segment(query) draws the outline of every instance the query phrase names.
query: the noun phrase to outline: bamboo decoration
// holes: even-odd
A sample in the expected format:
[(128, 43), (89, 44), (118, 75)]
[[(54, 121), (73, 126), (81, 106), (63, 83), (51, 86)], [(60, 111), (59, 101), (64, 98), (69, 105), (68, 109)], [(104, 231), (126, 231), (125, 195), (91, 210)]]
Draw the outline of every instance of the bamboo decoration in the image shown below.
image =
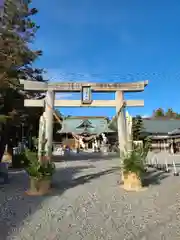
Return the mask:
[(128, 111), (126, 111), (126, 127), (127, 141), (127, 149), (128, 151), (132, 151), (132, 116), (129, 115)]
[(41, 161), (43, 154), (45, 150), (44, 148), (45, 144), (44, 145), (45, 141), (45, 135), (46, 121), (45, 114), (46, 116), (45, 111), (41, 117), (40, 116), (39, 125), (39, 131), (38, 146), (38, 157), (39, 161)]

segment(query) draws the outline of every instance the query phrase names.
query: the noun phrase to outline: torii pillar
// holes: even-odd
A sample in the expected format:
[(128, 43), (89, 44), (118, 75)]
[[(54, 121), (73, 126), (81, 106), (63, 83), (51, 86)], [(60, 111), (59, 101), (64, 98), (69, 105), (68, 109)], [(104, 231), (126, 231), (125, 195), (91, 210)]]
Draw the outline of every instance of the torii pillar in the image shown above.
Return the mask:
[(116, 108), (117, 122), (118, 134), (118, 138), (120, 153), (121, 156), (128, 151), (127, 146), (127, 133), (126, 118), (125, 114), (124, 99), (124, 95), (123, 91), (116, 91), (115, 97), (116, 101)]
[[(64, 82), (62, 83), (45, 83), (26, 80), (20, 80), (21, 84), (23, 84), (25, 90), (40, 92), (43, 91), (47, 91), (47, 95), (46, 112), (47, 117), (46, 130), (46, 137), (47, 141), (46, 148), (49, 157), (51, 157), (52, 149), (53, 123), (53, 118), (54, 96), (54, 91), (59, 92), (83, 92), (83, 90), (88, 88), (88, 98), (92, 96), (89, 93), (89, 87), (92, 91), (99, 92), (116, 92), (116, 100), (94, 100), (87, 103), (92, 107), (116, 107), (117, 118), (118, 128), (118, 136), (120, 148), (120, 152), (123, 153), (129, 150), (126, 142), (132, 142), (130, 138), (128, 141), (126, 123), (125, 109), (123, 108), (126, 106), (130, 107), (140, 106), (144, 106), (144, 100), (123, 100), (123, 92), (142, 92), (147, 85), (149, 81), (144, 81), (129, 83), (85, 83), (87, 84), (81, 83)], [(82, 104), (82, 100), (55, 100), (55, 106), (78, 107), (87, 106), (86, 104)], [(30, 99), (24, 99), (24, 106), (29, 107), (44, 107), (44, 100)], [(88, 99), (84, 99), (85, 102)]]
[(46, 124), (45, 137), (47, 142), (46, 143), (45, 148), (46, 154), (49, 159), (51, 159), (52, 155), (52, 151), (53, 133), (53, 119), (54, 103), (55, 95), (54, 91), (50, 90), (49, 89), (46, 93), (45, 104), (46, 120)]

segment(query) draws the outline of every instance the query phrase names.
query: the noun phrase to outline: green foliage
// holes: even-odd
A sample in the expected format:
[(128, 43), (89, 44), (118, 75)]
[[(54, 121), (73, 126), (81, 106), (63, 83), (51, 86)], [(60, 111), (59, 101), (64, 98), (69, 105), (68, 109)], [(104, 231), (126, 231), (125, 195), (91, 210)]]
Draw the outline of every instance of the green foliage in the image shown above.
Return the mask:
[(124, 173), (132, 172), (135, 173), (140, 176), (144, 171), (144, 162), (140, 152), (139, 153), (136, 149), (136, 151), (131, 151), (133, 152), (129, 153), (126, 155), (125, 156), (123, 160), (123, 169)]
[(55, 170), (55, 164), (51, 162), (48, 162), (43, 164), (41, 163), (40, 165), (39, 172), (42, 178), (43, 177), (50, 177), (54, 174)]
[(167, 111), (165, 111), (161, 108), (159, 108), (153, 111), (153, 117), (156, 118), (162, 117), (165, 118), (170, 118), (175, 119), (180, 118), (180, 114), (174, 111), (173, 110), (172, 108), (168, 108)]
[(140, 156), (143, 162), (147, 161), (146, 160), (146, 158), (148, 154), (151, 144), (151, 142), (149, 140), (149, 139), (145, 141), (144, 144), (145, 145), (138, 145), (134, 147), (134, 151), (138, 153)]
[(0, 123), (6, 123), (8, 119), (11, 119), (11, 116), (1, 115), (0, 116)]
[(0, 27), (0, 89), (0, 108), (4, 105), (3, 113), (7, 115), (7, 112), (11, 112), (15, 105), (14, 99), (16, 95), (9, 90), (12, 89), (21, 93), (25, 98), (26, 94), (21, 90), (21, 86), (19, 84), (19, 79), (30, 79), (40, 81), (42, 81), (42, 69), (37, 69), (32, 66), (33, 62), (41, 55), (42, 51), (35, 51), (30, 48), (30, 43), (34, 40), (36, 33), (39, 28), (32, 19), (32, 16), (38, 12), (35, 8), (31, 8), (31, 1), (23, 1), (5, 0), (1, 10), (2, 16)]
[(37, 158), (38, 160), (38, 156), (36, 152), (33, 152), (28, 149), (26, 149), (25, 152), (25, 154), (29, 162), (28, 166), (35, 161), (36, 161)]
[(144, 146), (142, 146), (140, 145), (135, 147), (132, 152), (126, 154), (123, 159), (123, 170), (125, 173), (132, 172), (133, 172), (140, 176), (141, 174), (145, 172), (145, 168), (146, 158), (149, 150), (149, 146), (150, 146), (149, 140), (148, 139)]
[(133, 140), (136, 141), (140, 140), (141, 130), (142, 132), (143, 126), (143, 121), (141, 116), (137, 115), (136, 117), (133, 117), (132, 122), (132, 130)]
[[(20, 125), (22, 121), (20, 118), (23, 114), (28, 115), (28, 121), (26, 118), (26, 122), (30, 123), (29, 117), (31, 119), (31, 123), (36, 130), (36, 120), (40, 116), (39, 111), (37, 114), (38, 109), (30, 113), (29, 110), (25, 110), (23, 102), (24, 102), (24, 98), (30, 98), (34, 96), (34, 93), (27, 93), (20, 87), (19, 79), (29, 79), (39, 81), (43, 81), (42, 75), (43, 71), (42, 69), (37, 69), (32, 66), (34, 62), (43, 52), (38, 50), (33, 50), (30, 43), (34, 41), (36, 33), (39, 28), (36, 24), (32, 18), (38, 11), (34, 7), (33, 9), (30, 0), (24, 1), (8, 0), (4, 0), (1, 8), (0, 31), (0, 102), (0, 115), (10, 116), (13, 111), (16, 110), (19, 117), (15, 124)], [(0, 132), (1, 136), (3, 136), (0, 140), (0, 156), (2, 156), (3, 149), (5, 144), (7, 144), (7, 140), (2, 141), (1, 139), (9, 139), (9, 134), (10, 124), (12, 124), (12, 121), (7, 121), (1, 118), (3, 122), (3, 124), (0, 120), (3, 131)], [(15, 132), (12, 137), (16, 136)]]
[(12, 159), (12, 167), (15, 168), (21, 168), (28, 167), (29, 165), (29, 160), (26, 154), (26, 151), (25, 151), (21, 153), (13, 156)]
[(173, 110), (172, 108), (169, 108), (165, 114), (165, 116), (167, 116), (169, 118), (176, 118), (176, 114)]
[(14, 85), (18, 86), (18, 77), (22, 77), (26, 79), (27, 77), (37, 73), (31, 66), (38, 56), (41, 55), (41, 51), (35, 51), (31, 50), (28, 44), (32, 42), (39, 27), (31, 19), (32, 16), (38, 12), (35, 8), (30, 8), (30, 1), (22, 1), (6, 0), (4, 3), (2, 12), (3, 12), (1, 25), (0, 46), (0, 83), (1, 87), (11, 87)]
[(165, 115), (164, 110), (161, 108), (159, 108), (153, 112), (153, 117), (164, 117)]
[(27, 156), (29, 160), (29, 165), (26, 169), (27, 172), (29, 176), (40, 179), (43, 178), (50, 177), (54, 174), (55, 170), (55, 164), (52, 162), (46, 161), (42, 162), (38, 161), (38, 157), (36, 153), (28, 151), (27, 154)]

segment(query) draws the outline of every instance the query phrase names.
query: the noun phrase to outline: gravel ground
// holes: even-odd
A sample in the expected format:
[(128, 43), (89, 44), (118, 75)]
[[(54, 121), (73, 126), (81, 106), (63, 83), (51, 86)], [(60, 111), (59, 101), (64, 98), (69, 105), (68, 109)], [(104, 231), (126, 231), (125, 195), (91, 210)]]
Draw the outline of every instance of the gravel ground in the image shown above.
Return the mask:
[[(169, 173), (150, 171), (146, 180), (146, 184), (150, 184), (147, 190), (136, 193), (134, 192), (125, 192), (118, 183), (120, 177), (119, 162), (118, 158), (111, 156), (100, 157), (87, 155), (84, 160), (62, 161), (56, 163), (57, 171), (54, 177), (53, 191), (49, 196), (43, 197), (30, 197), (25, 195), (24, 192), (28, 185), (28, 179), (26, 175), (23, 171), (10, 172), (11, 183), (5, 186), (0, 185), (0, 239), (35, 240), (91, 240), (100, 239), (104, 240), (108, 239), (119, 240), (143, 240), (147, 239), (152, 240), (158, 240), (162, 239), (173, 240), (180, 239), (180, 176), (175, 177), (171, 172)], [(163, 154), (162, 159), (165, 159)]]

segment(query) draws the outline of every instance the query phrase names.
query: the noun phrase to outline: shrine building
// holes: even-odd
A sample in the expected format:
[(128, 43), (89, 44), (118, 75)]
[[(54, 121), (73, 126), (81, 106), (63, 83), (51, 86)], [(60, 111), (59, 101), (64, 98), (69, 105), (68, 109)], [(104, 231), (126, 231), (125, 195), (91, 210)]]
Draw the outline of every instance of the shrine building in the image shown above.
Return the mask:
[[(143, 127), (141, 133), (141, 137), (140, 135), (141, 140), (145, 139), (147, 137), (151, 138), (151, 142), (152, 142), (151, 146), (152, 150), (168, 150), (169, 148), (169, 144), (172, 140), (176, 142), (178, 150), (179, 153), (180, 151), (180, 119), (176, 119), (158, 118), (143, 118)], [(109, 124), (109, 128), (113, 129), (116, 133), (117, 131), (117, 123), (116, 119), (112, 119), (112, 120)]]
[(94, 116), (90, 117), (86, 116), (69, 116), (71, 117), (66, 117), (63, 119), (61, 129), (57, 131), (54, 137), (54, 142), (58, 143), (62, 143), (63, 145), (67, 145), (71, 147), (71, 148), (75, 148), (75, 140), (73, 136), (76, 135), (89, 139), (86, 143), (87, 147), (88, 148), (92, 148), (92, 144), (91, 137), (98, 137), (103, 133), (105, 134), (108, 140), (112, 145), (112, 143), (117, 141), (117, 132), (113, 130), (109, 127), (110, 120), (106, 117), (97, 116), (99, 117)]

